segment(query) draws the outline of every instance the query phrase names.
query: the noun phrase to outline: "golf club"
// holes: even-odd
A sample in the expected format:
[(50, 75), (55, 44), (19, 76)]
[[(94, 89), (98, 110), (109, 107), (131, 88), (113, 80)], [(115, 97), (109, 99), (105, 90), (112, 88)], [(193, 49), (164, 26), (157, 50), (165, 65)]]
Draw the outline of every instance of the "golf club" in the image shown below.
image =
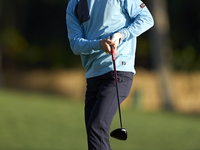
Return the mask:
[(110, 136), (119, 140), (126, 140), (127, 138), (127, 130), (124, 128), (122, 128), (122, 120), (121, 115), (120, 102), (119, 97), (118, 86), (117, 73), (116, 69), (115, 60), (114, 48), (112, 45), (111, 48), (112, 58), (113, 64), (115, 77), (116, 85), (117, 98), (118, 102), (118, 108), (119, 112), (120, 124), (121, 128), (116, 129), (111, 132), (110, 135)]

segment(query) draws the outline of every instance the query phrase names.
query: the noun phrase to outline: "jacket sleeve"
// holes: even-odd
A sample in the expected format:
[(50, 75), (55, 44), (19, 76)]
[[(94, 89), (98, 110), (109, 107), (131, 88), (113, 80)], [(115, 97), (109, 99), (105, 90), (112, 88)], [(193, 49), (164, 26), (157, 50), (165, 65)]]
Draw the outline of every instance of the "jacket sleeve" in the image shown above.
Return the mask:
[(66, 21), (68, 33), (69, 43), (70, 41), (70, 46), (72, 50), (75, 55), (79, 55), (90, 54), (98, 52), (101, 50), (99, 42), (101, 41), (99, 40), (89, 40), (85, 39), (84, 33), (82, 28), (77, 17), (76, 17), (74, 12), (75, 8), (73, 2), (75, 2), (71, 0), (68, 5), (67, 7), (66, 14)]
[(122, 0), (122, 6), (124, 11), (130, 18), (132, 22), (131, 24), (124, 28), (119, 31), (120, 33), (121, 31), (124, 35), (123, 41), (124, 40), (128, 40), (129, 38), (136, 37), (140, 35), (146, 31), (154, 25), (154, 21), (152, 16), (145, 4), (140, 0)]

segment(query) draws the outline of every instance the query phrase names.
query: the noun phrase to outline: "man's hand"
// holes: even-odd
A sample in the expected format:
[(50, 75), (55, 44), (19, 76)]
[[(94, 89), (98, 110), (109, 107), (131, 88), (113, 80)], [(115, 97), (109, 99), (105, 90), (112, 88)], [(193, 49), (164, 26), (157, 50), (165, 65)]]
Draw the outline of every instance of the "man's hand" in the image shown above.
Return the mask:
[[(100, 40), (100, 46), (102, 50), (108, 54), (112, 55), (111, 54), (111, 46), (115, 47), (115, 43), (109, 39), (102, 39), (104, 40)], [(115, 48), (114, 53), (116, 56), (116, 50)]]

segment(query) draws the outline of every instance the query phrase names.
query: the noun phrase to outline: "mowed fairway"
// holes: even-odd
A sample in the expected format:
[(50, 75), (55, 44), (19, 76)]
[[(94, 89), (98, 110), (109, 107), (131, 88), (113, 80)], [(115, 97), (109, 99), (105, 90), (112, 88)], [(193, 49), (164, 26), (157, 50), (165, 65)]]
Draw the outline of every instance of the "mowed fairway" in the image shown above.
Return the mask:
[[(87, 146), (84, 122), (84, 103), (73, 102), (73, 101), (64, 97), (32, 93), (7, 90), (0, 90), (0, 150), (87, 150)], [(122, 109), (123, 126), (128, 130), (128, 141), (119, 141), (114, 139), (110, 139), (110, 143), (113, 149), (114, 150), (200, 150), (200, 117), (198, 116), (175, 114), (177, 113), (157, 112), (151, 113), (134, 111), (133, 109), (126, 110)], [(111, 129), (112, 130), (120, 126), (119, 122), (118, 113), (117, 113), (112, 124)]]

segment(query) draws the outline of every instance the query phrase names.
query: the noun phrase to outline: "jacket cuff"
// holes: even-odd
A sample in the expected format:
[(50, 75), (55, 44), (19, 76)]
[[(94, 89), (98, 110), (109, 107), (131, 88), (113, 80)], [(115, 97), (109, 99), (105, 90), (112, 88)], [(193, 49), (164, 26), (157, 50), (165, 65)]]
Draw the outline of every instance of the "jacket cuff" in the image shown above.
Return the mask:
[(92, 42), (92, 46), (93, 50), (101, 50), (100, 44), (100, 40), (94, 40), (96, 41)]
[(129, 38), (130, 34), (128, 30), (125, 28), (122, 29), (117, 32), (121, 32), (124, 36), (122, 39), (122, 41), (125, 40), (125, 41)]

